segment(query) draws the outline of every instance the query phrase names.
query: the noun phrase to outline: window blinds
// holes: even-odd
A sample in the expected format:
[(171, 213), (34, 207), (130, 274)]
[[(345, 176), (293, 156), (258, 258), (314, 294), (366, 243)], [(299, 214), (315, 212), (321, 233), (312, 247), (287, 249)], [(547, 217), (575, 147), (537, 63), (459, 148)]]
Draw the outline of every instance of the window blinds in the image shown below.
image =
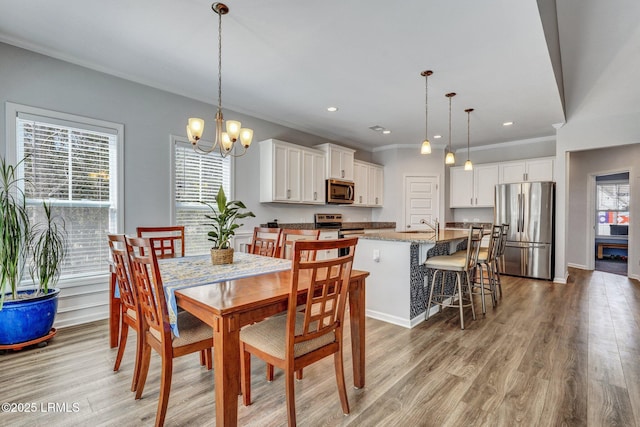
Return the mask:
[(196, 153), (190, 145), (180, 142), (175, 142), (175, 202), (176, 224), (185, 226), (185, 246), (187, 255), (203, 254), (208, 252), (212, 245), (207, 239), (207, 233), (212, 229), (204, 224), (208, 222), (204, 215), (210, 213), (209, 208), (200, 202), (205, 202), (215, 205), (215, 199), (221, 185), (227, 197), (231, 198), (231, 161), (230, 157), (222, 158), (217, 152), (204, 155)]

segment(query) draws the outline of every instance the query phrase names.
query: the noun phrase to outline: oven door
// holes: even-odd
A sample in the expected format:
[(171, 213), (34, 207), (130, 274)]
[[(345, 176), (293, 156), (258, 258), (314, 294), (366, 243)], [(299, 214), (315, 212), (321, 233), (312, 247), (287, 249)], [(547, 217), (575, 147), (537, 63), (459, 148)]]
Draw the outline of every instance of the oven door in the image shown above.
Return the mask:
[[(351, 237), (363, 235), (365, 234), (363, 228), (360, 228), (356, 229), (341, 229), (339, 233), (339, 238)], [(347, 255), (348, 251), (348, 248), (341, 248), (343, 249), (339, 249), (338, 256), (343, 256)]]

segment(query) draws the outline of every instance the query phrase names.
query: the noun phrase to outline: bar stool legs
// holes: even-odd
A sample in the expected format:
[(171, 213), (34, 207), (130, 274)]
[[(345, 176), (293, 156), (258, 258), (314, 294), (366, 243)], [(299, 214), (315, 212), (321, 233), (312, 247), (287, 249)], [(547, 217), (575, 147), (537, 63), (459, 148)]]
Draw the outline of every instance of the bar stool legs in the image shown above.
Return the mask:
[[(438, 312), (441, 312), (443, 307), (449, 306), (454, 307), (459, 306), (461, 329), (464, 329), (464, 307), (471, 306), (473, 320), (476, 320), (475, 310), (473, 302), (473, 295), (471, 289), (471, 283), (468, 271), (456, 271), (456, 288), (453, 294), (445, 294), (445, 277), (444, 273), (448, 270), (435, 270), (433, 275), (426, 312), (425, 319), (426, 321), (430, 316), (430, 310), (433, 300), (434, 294), (434, 290), (436, 286), (436, 279), (439, 272), (441, 276), (440, 289), (439, 293), (434, 296), (440, 300), (435, 303), (439, 306)], [(465, 273), (466, 277), (466, 288), (469, 298), (469, 302), (464, 304), (464, 295), (462, 281), (462, 273)], [(450, 299), (449, 303), (445, 303), (445, 297)], [(457, 294), (458, 300), (458, 304), (454, 303)]]

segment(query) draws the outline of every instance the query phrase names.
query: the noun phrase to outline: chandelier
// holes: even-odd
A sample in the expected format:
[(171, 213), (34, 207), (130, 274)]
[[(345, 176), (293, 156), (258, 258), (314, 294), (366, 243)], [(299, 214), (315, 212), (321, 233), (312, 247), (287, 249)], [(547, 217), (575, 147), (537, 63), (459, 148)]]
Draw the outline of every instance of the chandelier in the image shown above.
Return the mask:
[[(244, 155), (252, 142), (253, 134), (253, 130), (248, 128), (242, 128), (240, 121), (230, 120), (226, 120), (226, 133), (223, 129), (224, 122), (223, 118), (221, 98), (222, 90), (221, 59), (222, 53), (222, 15), (229, 13), (229, 9), (224, 3), (213, 3), (211, 7), (214, 12), (218, 14), (218, 103), (215, 118), (215, 139), (213, 145), (209, 146), (200, 144), (204, 128), (204, 120), (200, 118), (189, 118), (186, 129), (188, 138), (192, 145), (195, 151), (201, 154), (208, 154), (218, 148), (221, 156), (225, 157), (229, 155), (236, 157)], [(244, 150), (239, 154), (234, 154), (234, 148), (235, 142), (239, 139)]]
[(430, 143), (428, 139), (428, 77), (432, 75), (434, 71), (428, 70), (421, 72), (421, 76), (425, 77), (425, 138), (421, 146), (421, 154), (431, 154), (431, 147)]

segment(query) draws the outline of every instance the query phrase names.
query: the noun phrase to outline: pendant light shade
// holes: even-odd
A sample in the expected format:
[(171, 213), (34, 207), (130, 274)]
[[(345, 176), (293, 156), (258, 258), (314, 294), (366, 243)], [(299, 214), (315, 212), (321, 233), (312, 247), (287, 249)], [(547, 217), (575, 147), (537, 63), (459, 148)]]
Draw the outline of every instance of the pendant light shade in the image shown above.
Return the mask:
[(467, 149), (467, 159), (464, 165), (464, 170), (468, 171), (472, 171), (473, 169), (473, 165), (470, 159), (470, 113), (475, 110), (472, 108), (464, 110), (468, 116), (468, 128)]
[(451, 131), (451, 104), (452, 98), (457, 94), (452, 92), (445, 95), (449, 100), (449, 141), (448, 152), (446, 155), (445, 160), (445, 164), (447, 165), (451, 165), (455, 164), (455, 157), (451, 147), (452, 142)]
[(431, 153), (431, 147), (430, 143), (428, 139), (428, 77), (434, 73), (430, 70), (426, 70), (421, 73), (421, 76), (425, 77), (425, 138), (422, 143), (421, 150), (421, 154), (425, 155)]

